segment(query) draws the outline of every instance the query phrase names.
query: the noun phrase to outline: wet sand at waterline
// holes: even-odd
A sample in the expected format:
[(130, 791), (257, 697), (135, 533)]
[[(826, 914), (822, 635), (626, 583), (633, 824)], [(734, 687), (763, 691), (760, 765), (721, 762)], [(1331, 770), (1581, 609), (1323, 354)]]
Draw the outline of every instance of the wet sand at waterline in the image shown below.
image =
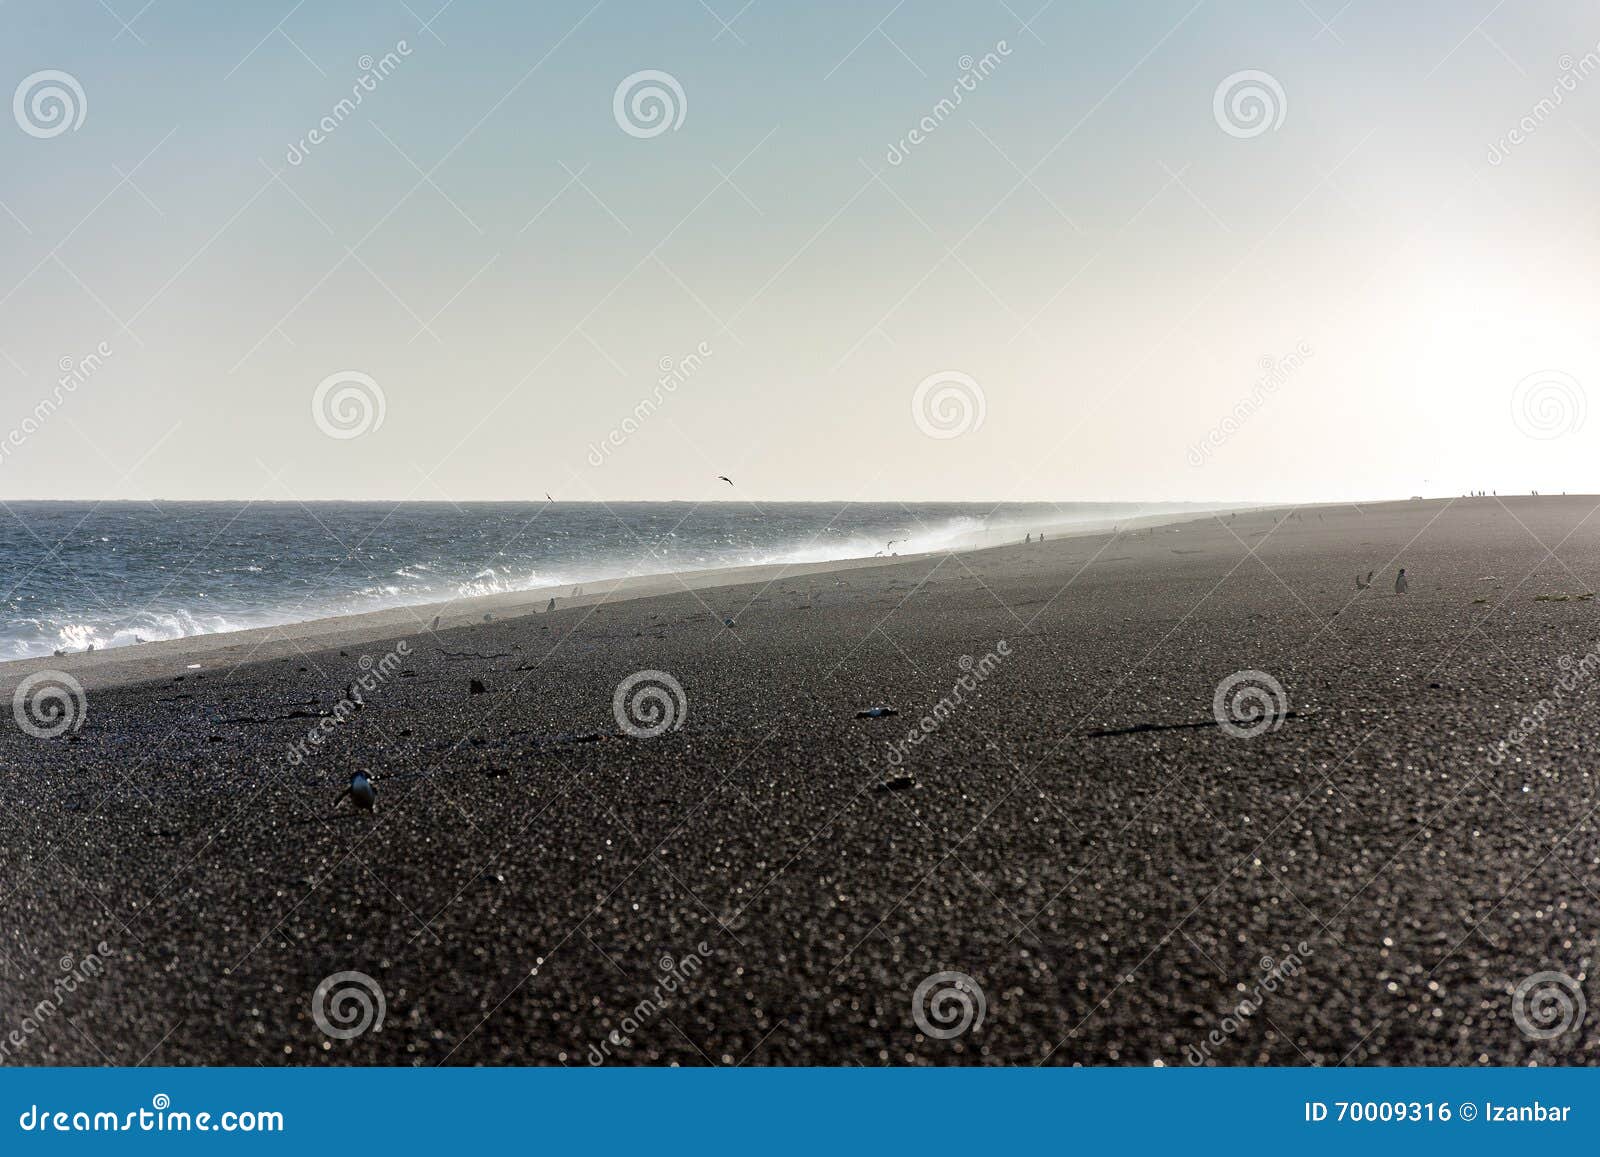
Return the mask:
[[(6, 889), (0, 904), (0, 1025), (10, 1034), (6, 1063), (1048, 1064), (1585, 1063), (1596, 1046), (1583, 1028), (1537, 1040), (1512, 1015), (1517, 984), (1542, 971), (1584, 980), (1599, 920), (1594, 671), (1600, 530), (1594, 496), (1426, 501), (1262, 511), (966, 553), (783, 569), (587, 600), (543, 613), (545, 594), (483, 610), (320, 625), (247, 644), (234, 635), (5, 665), (5, 688), (54, 664), (89, 688), (80, 727), (43, 740), (9, 724), (0, 737)], [(333, 805), (357, 768), (377, 777), (376, 814)], [(339, 704), (365, 676), (359, 711)]]

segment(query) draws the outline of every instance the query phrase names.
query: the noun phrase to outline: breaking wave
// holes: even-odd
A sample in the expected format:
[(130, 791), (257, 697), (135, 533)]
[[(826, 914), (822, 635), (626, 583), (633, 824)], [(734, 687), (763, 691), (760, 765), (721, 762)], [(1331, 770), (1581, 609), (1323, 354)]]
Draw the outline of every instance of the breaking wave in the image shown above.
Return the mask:
[(0, 581), (10, 590), (0, 628), (0, 659), (109, 648), (488, 595), (572, 587), (612, 579), (682, 571), (773, 564), (798, 565), (971, 549), (1011, 541), (1042, 527), (1195, 508), (1097, 504), (1019, 504), (987, 508), (971, 504), (573, 504), (320, 504), (314, 515), (296, 504), (168, 503), (157, 509), (138, 504), (20, 503), (16, 511), (26, 525), (0, 529)]

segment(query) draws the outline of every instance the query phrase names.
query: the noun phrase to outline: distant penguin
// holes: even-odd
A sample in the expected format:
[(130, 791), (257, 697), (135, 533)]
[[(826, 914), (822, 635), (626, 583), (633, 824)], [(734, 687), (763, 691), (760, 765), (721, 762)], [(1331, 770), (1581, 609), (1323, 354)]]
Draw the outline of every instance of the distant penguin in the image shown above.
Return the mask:
[(1398, 595), (1407, 593), (1408, 587), (1408, 581), (1405, 568), (1401, 568), (1397, 575), (1395, 585), (1395, 593)]
[(1355, 579), (1355, 583), (1357, 591), (1367, 589), (1369, 583), (1362, 578), (1359, 573), (1358, 573)]
[(546, 613), (554, 610), (556, 605), (556, 601), (554, 597), (550, 598), (546, 608)]
[(436, 631), (438, 628), (441, 616), (435, 615), (431, 623), (429, 629), (431, 631)]
[(365, 771), (357, 771), (352, 776), (349, 784), (339, 798), (341, 802), (346, 795), (351, 799), (353, 806), (360, 810), (370, 810), (375, 811), (376, 791), (375, 785)]

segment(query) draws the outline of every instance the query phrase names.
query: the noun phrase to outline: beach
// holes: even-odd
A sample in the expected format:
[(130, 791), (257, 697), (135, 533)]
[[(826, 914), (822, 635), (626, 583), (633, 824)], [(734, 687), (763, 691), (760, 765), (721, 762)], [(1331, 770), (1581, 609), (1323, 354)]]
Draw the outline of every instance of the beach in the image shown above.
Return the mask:
[[(4, 692), (47, 669), (70, 673), (86, 690), (78, 725), (50, 738), (0, 728), (7, 879), (0, 903), (0, 1033), (15, 1064), (716, 1064), (1577, 1064), (1595, 1059), (1593, 1034), (1529, 1035), (1512, 1015), (1517, 986), (1544, 971), (1584, 978), (1599, 926), (1594, 674), (1597, 497), (1544, 495), (1275, 508), (1103, 529), (977, 551), (644, 579), (547, 604), (547, 590), (452, 604), (434, 630), (426, 608), (3, 665)], [(372, 1009), (359, 1033), (329, 1034), (319, 984), (359, 972)], [(1265, 719), (1220, 710), (1220, 688), (1257, 688)], [(356, 769), (377, 779), (375, 813), (338, 799)]]

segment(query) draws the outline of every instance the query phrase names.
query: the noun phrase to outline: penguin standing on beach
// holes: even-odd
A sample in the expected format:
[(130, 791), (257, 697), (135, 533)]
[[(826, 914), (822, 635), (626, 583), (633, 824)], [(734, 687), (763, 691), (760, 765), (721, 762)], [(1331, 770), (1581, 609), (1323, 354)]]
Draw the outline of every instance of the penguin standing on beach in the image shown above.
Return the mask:
[(1395, 594), (1400, 595), (1407, 593), (1409, 586), (1405, 568), (1400, 568), (1397, 575), (1395, 585)]
[(375, 811), (376, 791), (375, 785), (365, 771), (357, 771), (352, 776), (349, 784), (336, 802), (335, 807), (347, 796), (351, 799), (353, 806), (359, 810)]

